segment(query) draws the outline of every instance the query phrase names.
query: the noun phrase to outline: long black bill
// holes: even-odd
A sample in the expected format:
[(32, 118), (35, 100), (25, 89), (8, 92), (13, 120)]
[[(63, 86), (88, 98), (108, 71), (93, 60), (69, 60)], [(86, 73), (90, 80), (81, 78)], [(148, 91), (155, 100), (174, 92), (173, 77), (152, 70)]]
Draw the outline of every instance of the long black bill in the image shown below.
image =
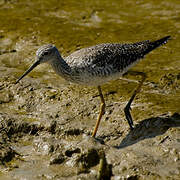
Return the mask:
[(16, 84), (24, 77), (33, 70), (36, 66), (40, 64), (40, 61), (38, 60), (24, 73), (18, 80), (17, 80), (15, 84)]

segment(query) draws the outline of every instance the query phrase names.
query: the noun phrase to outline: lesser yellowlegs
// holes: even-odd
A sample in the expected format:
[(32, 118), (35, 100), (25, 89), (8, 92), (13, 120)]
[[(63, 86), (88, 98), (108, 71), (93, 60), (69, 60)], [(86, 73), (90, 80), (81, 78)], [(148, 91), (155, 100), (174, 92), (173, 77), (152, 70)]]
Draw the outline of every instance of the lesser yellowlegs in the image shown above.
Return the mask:
[[(81, 49), (73, 53), (67, 57), (63, 59), (58, 50), (55, 46), (51, 44), (45, 45), (39, 48), (36, 53), (36, 62), (15, 82), (17, 83), (25, 76), (30, 72), (38, 65), (45, 62), (50, 64), (53, 68), (56, 73), (65, 79), (71, 82), (91, 86), (97, 86), (98, 90), (101, 100), (100, 110), (99, 114), (92, 136), (95, 137), (100, 121), (102, 117), (105, 112), (105, 101), (101, 89), (101, 85), (107, 82), (118, 78), (128, 71), (128, 69), (134, 65), (148, 53), (154, 49), (166, 43), (170, 36), (167, 36), (163, 38), (155, 41), (150, 41), (148, 40), (140, 42), (129, 44), (109, 43), (101, 44), (86, 48)], [(136, 95), (140, 90), (143, 83), (146, 77), (145, 73), (139, 72), (131, 72), (131, 74), (139, 75), (143, 76), (137, 88), (134, 92), (132, 96), (124, 109), (125, 115), (129, 125), (132, 130), (133, 128), (133, 121), (130, 112), (132, 102)]]

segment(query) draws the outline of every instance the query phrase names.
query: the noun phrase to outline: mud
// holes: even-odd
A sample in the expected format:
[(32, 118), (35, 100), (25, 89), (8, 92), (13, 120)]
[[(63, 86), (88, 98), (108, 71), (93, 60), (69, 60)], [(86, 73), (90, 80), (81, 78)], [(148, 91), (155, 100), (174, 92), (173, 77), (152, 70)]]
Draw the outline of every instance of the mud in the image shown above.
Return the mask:
[[(180, 179), (180, 130), (180, 63), (179, 58), (180, 36), (180, 10), (179, 1), (174, 0), (156, 1), (109, 1), (61, 1), (51, 0), (15, 1), (0, 1), (0, 179), (92, 179), (110, 179), (114, 180), (125, 179)], [(134, 131), (130, 131), (123, 110), (140, 78), (128, 76), (101, 86), (106, 102), (106, 112), (101, 122), (96, 139), (90, 137), (99, 112), (100, 99), (96, 87), (85, 87), (67, 82), (55, 74), (48, 65), (41, 65), (18, 84), (14, 83), (21, 74), (34, 62), (36, 49), (46, 43), (55, 43), (64, 57), (77, 49), (105, 42), (134, 42), (149, 39), (156, 39), (170, 34), (173, 38), (165, 45), (154, 51), (132, 69), (147, 73), (147, 78), (140, 93), (132, 104), (132, 113), (135, 125)]]

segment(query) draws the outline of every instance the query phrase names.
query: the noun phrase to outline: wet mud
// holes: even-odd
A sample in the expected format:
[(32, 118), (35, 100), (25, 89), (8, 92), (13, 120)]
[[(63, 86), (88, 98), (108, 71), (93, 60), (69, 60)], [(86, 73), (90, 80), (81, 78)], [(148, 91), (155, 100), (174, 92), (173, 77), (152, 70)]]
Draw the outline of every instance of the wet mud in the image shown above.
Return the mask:
[[(179, 2), (174, 0), (156, 1), (106, 1), (45, 1), (38, 0), (28, 1), (0, 1), (0, 179), (92, 179), (110, 179), (114, 180), (127, 179), (180, 179), (180, 63), (179, 58), (180, 36), (180, 9)], [(106, 112), (102, 119), (96, 138), (90, 137), (99, 112), (100, 98), (96, 87), (85, 87), (67, 82), (55, 74), (48, 65), (41, 65), (19, 83), (15, 84), (16, 79), (35, 61), (35, 51), (42, 45), (46, 43), (55, 43), (64, 57), (81, 48), (105, 42), (134, 42), (149, 39), (157, 39), (170, 34), (171, 39), (168, 43), (149, 54), (132, 69), (147, 73), (147, 78), (140, 92), (133, 103), (131, 112), (134, 120), (135, 126), (134, 130), (130, 131), (123, 110), (137, 85), (140, 78), (127, 76), (103, 85), (102, 89), (106, 104)]]

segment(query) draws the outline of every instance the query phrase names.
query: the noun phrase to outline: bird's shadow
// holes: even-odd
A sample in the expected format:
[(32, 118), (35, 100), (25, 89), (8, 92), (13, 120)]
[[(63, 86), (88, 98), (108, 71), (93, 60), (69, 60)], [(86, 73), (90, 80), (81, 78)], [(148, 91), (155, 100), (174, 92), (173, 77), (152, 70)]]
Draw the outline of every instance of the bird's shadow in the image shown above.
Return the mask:
[(142, 121), (134, 127), (134, 129), (130, 131), (126, 137), (122, 140), (119, 146), (115, 146), (115, 148), (120, 149), (134, 144), (145, 139), (156, 137), (156, 136), (164, 134), (169, 128), (174, 127), (180, 127), (180, 115), (179, 113), (175, 113), (171, 116), (162, 116), (149, 118)]

